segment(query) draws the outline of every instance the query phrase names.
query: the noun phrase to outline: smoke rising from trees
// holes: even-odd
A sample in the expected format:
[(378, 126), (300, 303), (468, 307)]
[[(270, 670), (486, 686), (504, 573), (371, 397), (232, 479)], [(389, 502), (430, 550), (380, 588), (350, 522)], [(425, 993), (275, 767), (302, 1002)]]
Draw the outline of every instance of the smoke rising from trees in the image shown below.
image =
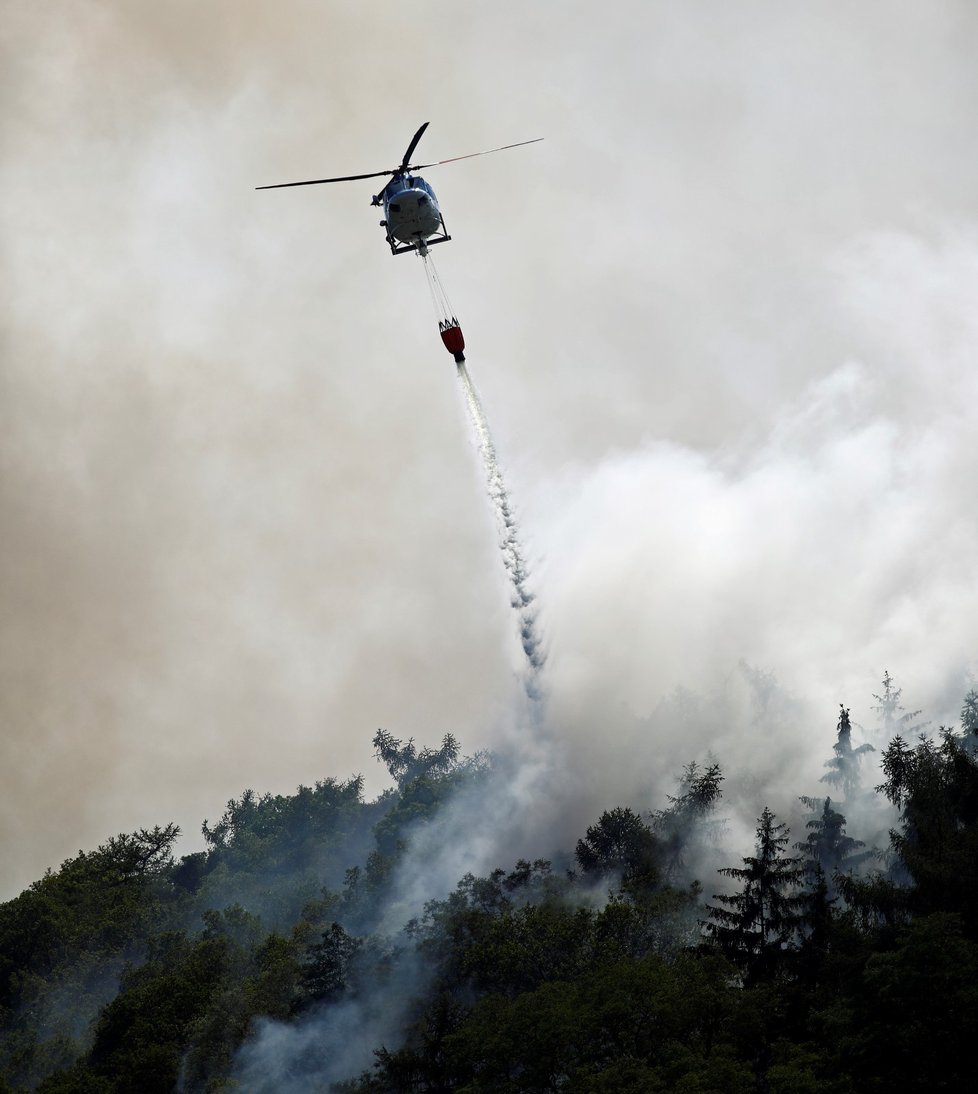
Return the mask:
[[(935, 725), (974, 725), (977, 530), (974, 509), (978, 264), (975, 8), (964, 0), (819, 6), (621, 3), (595, 23), (593, 4), (420, 1), (379, 21), (352, 2), (110, 4), (105, 0), (12, 2), (0, 38), (4, 141), (0, 556), (0, 816), (4, 896), (41, 879), (9, 907), (14, 1022), (33, 1012), (65, 1060), (90, 1033), (104, 1062), (125, 1057), (130, 1016), (167, 1014), (187, 1086), (232, 1059), (241, 1027), (261, 1018), (237, 1065), (282, 1085), (293, 1062), (337, 1076), (403, 1025), (402, 1001), (385, 1011), (382, 984), (422, 986), (411, 947), (444, 958), (439, 984), (487, 995), (454, 1031), (461, 1062), (475, 1060), (491, 1090), (502, 1066), (543, 1067), (527, 1021), (536, 1014), (555, 1030), (584, 1013), (598, 1031), (622, 1000), (664, 1000), (655, 1017), (676, 1021), (696, 986), (737, 1026), (730, 965), (657, 958), (696, 926), (686, 882), (754, 857), (759, 813), (776, 850), (788, 823), (799, 855), (856, 869), (837, 883), (805, 870), (819, 919), (786, 962), (816, 983), (834, 899), (851, 908), (859, 952), (838, 982), (875, 1082), (927, 1077), (960, 1019), (926, 991), (939, 977), (962, 992), (975, 982), (974, 878), (967, 872), (973, 741), (945, 738)], [(432, 159), (542, 133), (532, 157), (449, 168), (433, 179), (454, 237), (444, 260), (510, 478), (546, 607), (546, 703), (531, 726), (513, 679), (512, 620), (465, 449), (455, 390), (414, 278), (384, 248), (365, 187), (270, 200), (254, 184), (381, 167), (426, 117)], [(395, 751), (456, 733), (475, 755), (491, 746), (492, 770), (445, 768), (387, 786), (370, 758), (370, 733), (389, 725)], [(491, 486), (533, 694), (543, 653), (514, 517), (485, 430)], [(786, 971), (766, 941), (737, 899), (749, 879), (732, 873), (726, 959), (745, 977)], [(714, 771), (724, 772), (720, 802), (694, 825), (680, 775)], [(131, 861), (171, 819), (184, 830), (184, 860)], [(735, 1081), (752, 1084), (762, 1064), (725, 1045)], [(324, 1025), (351, 1056), (307, 1059)], [(920, 1037), (900, 1056), (889, 1033), (909, 1014)], [(404, 80), (404, 59), (431, 56), (431, 26), (449, 47)], [(441, 946), (463, 924), (485, 931), (470, 948)], [(776, 1063), (812, 1086), (803, 1050)], [(225, 815), (194, 840), (200, 819), (234, 794)], [(435, 1035), (456, 1017), (431, 1006), (422, 1016)], [(651, 1055), (630, 1080), (663, 1083)], [(929, 721), (929, 744), (914, 741), (918, 706)], [(391, 1049), (385, 1067), (421, 1065)], [(737, 1088), (714, 1072), (704, 1086)]]
[[(288, 797), (246, 793), (205, 829), (209, 851), (174, 861), (172, 824), (119, 837), (68, 862), (0, 909), (0, 1073), (9, 1085), (46, 1091), (170, 1088), (193, 1094), (235, 1082), (257, 1092), (296, 1092), (320, 1087), (367, 1094), (415, 1089), (553, 1089), (621, 1089), (625, 1077), (646, 1087), (678, 1082), (745, 1091), (774, 1083), (805, 1089), (823, 1083), (861, 1088), (884, 1080), (893, 1091), (962, 1086), (962, 1054), (955, 1049), (978, 967), (974, 870), (976, 755), (970, 691), (961, 702), (961, 727), (909, 744), (897, 734), (883, 750), (882, 784), (865, 796), (865, 814), (891, 815), (887, 854), (867, 850), (830, 800), (805, 795), (807, 839), (790, 844), (789, 823), (764, 805), (738, 865), (726, 838), (727, 780), (718, 763), (689, 763), (657, 809), (617, 805), (591, 819), (571, 855), (559, 848), (551, 859), (522, 857), (540, 816), (548, 772), (530, 786), (526, 767), (485, 755), (464, 756), (451, 734), (433, 748), (377, 731), (374, 751), (395, 784), (375, 801), (364, 801), (361, 779), (328, 780)], [(912, 1046), (895, 1054), (892, 1043), (913, 1016)], [(900, 695), (892, 676), (884, 673), (883, 694)], [(853, 772), (846, 810), (860, 790)], [(837, 737), (846, 739), (849, 719), (840, 717)], [(516, 861), (490, 868), (501, 852)]]
[[(426, 117), (432, 159), (545, 133), (531, 156), (455, 165), (432, 177), (454, 237), (443, 258), (534, 558), (534, 585), (546, 591), (549, 713), (569, 758), (562, 780), (584, 820), (627, 787), (646, 797), (707, 748), (744, 769), (763, 740), (774, 783), (797, 767), (820, 776), (825, 712), (860, 702), (888, 665), (935, 724), (949, 720), (973, 670), (973, 432), (978, 164), (973, 146), (975, 13), (964, 3), (812, 9), (623, 3), (596, 28), (587, 5), (421, 5), (452, 48), (403, 92), (402, 58), (426, 53), (426, 30), (402, 12), (378, 24), (354, 4), (163, 4), (10, 4), (2, 40), (5, 129), (2, 481), (3, 865), (8, 895), (79, 848), (172, 816), (191, 845), (201, 817), (249, 784), (280, 794), (326, 770), (373, 772), (366, 740), (378, 724), (420, 739), (463, 728), (472, 749), (495, 744), (512, 718), (511, 619), (460, 432), (448, 362), (434, 365), (430, 317), (419, 285), (385, 250), (365, 189), (335, 187), (273, 203), (254, 184), (382, 167)], [(793, 713), (767, 737), (751, 714), (739, 660), (775, 674)], [(683, 719), (688, 752), (657, 711), (679, 707), (692, 694)]]

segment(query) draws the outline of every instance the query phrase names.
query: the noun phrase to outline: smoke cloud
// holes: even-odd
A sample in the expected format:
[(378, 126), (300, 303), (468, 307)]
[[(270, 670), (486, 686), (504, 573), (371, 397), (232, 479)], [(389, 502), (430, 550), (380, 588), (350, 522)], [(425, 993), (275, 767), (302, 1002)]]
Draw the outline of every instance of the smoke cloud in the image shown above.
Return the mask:
[[(453, 239), (441, 258), (520, 509), (519, 565), (534, 572), (533, 650), (546, 633), (547, 730), (562, 750), (548, 782), (562, 802), (566, 829), (610, 805), (657, 806), (681, 764), (712, 749), (726, 768), (730, 798), (817, 792), (840, 701), (863, 723), (885, 668), (933, 722), (951, 721), (975, 671), (974, 372), (978, 278), (977, 14), (969, 2), (826, 4), (800, 11), (775, 2), (621, 3), (596, 25), (588, 3), (463, 5), (429, 0), (380, 20), (347, 0), (148, 5), (12, 0), (0, 31), (4, 148), (0, 553), (0, 818), (3, 896), (110, 833), (176, 820), (189, 836), (247, 786), (274, 792), (361, 769), (380, 788), (369, 742), (378, 724), (427, 741), (455, 731), (467, 752), (518, 737), (524, 654), (514, 648), (509, 597), (467, 455), (464, 417), (417, 278), (386, 250), (365, 184), (254, 193), (258, 184), (392, 167), (423, 120), (425, 162), (543, 135), (546, 142), (430, 172)], [(742, 662), (777, 681), (765, 708)]]
[[(963, 694), (975, 679), (974, 592), (969, 586), (978, 534), (966, 496), (976, 456), (968, 418), (978, 387), (965, 362), (978, 347), (978, 330), (966, 301), (978, 288), (978, 249), (973, 238), (947, 234), (933, 241), (890, 233), (859, 241), (836, 259), (838, 304), (856, 325), (861, 353), (810, 384), (765, 433), (718, 453), (659, 441), (568, 475), (547, 498), (536, 498), (529, 512), (547, 511), (536, 536), (552, 545), (542, 579), (554, 648), (551, 666), (555, 718), (604, 775), (617, 761), (602, 748), (596, 755), (592, 726), (608, 719), (608, 691), (621, 701), (613, 716), (625, 756), (643, 756), (650, 766), (712, 748), (726, 767), (749, 767), (772, 782), (793, 784), (829, 752), (839, 702), (852, 706), (853, 718), (866, 723), (885, 668), (896, 673), (912, 708), (922, 707), (933, 723), (956, 724)], [(734, 722), (726, 729), (704, 724), (676, 739), (643, 733), (641, 718), (676, 684), (707, 693), (730, 674), (740, 657), (771, 672), (796, 706), (768, 740)], [(626, 775), (623, 764), (605, 786)]]

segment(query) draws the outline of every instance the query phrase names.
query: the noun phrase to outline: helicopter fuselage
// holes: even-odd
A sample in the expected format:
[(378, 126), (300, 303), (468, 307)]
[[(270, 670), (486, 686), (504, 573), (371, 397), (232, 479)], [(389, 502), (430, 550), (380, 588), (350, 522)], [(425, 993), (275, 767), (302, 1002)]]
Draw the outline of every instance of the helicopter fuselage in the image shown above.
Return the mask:
[(406, 174), (393, 177), (381, 193), (373, 199), (373, 204), (383, 204), (385, 219), (380, 225), (386, 229), (387, 240), (394, 254), (417, 250), (427, 245), (446, 241), (450, 238), (447, 234), (436, 196), (431, 186), (422, 177)]
[(371, 201), (372, 206), (383, 206), (385, 218), (380, 222), (393, 255), (414, 252), (424, 256), (429, 246), (450, 240), (434, 191), (424, 179), (411, 172), (537, 142), (540, 138), (425, 164), (412, 165), (410, 161), (418, 144), (429, 123), (425, 122), (413, 136), (398, 167), (381, 171), (260, 186), (259, 190), (356, 181), (391, 176), (384, 188)]

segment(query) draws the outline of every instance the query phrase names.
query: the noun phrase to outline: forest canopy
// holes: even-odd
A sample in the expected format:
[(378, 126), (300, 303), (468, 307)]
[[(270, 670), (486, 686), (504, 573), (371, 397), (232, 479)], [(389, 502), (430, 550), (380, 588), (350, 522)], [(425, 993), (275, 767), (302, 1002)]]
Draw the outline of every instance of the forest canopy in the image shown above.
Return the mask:
[(488, 753), (466, 756), (454, 735), (429, 748), (378, 730), (373, 745), (393, 784), (374, 801), (364, 800), (362, 778), (324, 779), (289, 796), (245, 792), (203, 829), (206, 850), (176, 858), (177, 829), (172, 823), (117, 836), (64, 862), (0, 908), (0, 1091), (52, 1094), (333, 1090), (356, 1094), (410, 1091), (706, 1092), (780, 1094), (957, 1090), (969, 1086), (969, 1048), (978, 1019), (978, 691), (963, 697), (960, 726), (921, 733), (887, 672), (875, 708), (887, 740), (876, 756), (843, 706), (828, 725), (823, 783), (797, 794), (799, 826), (758, 801), (752, 848), (737, 858), (725, 850), (724, 769), (715, 756), (691, 758), (662, 803), (609, 802), (569, 847), (554, 847), (548, 859), (504, 861), (483, 877), (466, 873), (438, 892), (434, 866), (446, 841), (473, 839), (500, 806), (501, 765)]

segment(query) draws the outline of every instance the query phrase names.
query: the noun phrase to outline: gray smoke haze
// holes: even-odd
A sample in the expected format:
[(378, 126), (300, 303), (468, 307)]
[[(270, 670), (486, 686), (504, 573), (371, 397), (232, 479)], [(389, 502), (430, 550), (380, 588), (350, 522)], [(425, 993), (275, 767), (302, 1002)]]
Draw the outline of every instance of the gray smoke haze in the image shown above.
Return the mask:
[[(537, 701), (529, 695), (499, 743), (490, 777), (458, 791), (433, 819), (411, 830), (409, 849), (398, 862), (376, 931), (387, 959), (384, 972), (341, 1001), (316, 1009), (293, 1024), (262, 1019), (236, 1055), (234, 1076), (248, 1091), (296, 1094), (350, 1078), (371, 1067), (377, 1047), (398, 1048), (408, 1019), (436, 972), (405, 928), (423, 915), (427, 902), (446, 898), (466, 874), (485, 877), (497, 866), (503, 853), (513, 866), (520, 857), (531, 860), (551, 850), (565, 804), (561, 787), (553, 781), (564, 765), (555, 762), (553, 748), (540, 746)], [(600, 898), (608, 898), (604, 886)]]
[[(367, 184), (254, 193), (255, 185), (393, 166), (422, 120), (424, 162), (543, 135), (545, 143), (430, 172), (454, 242), (438, 254), (518, 508), (548, 644), (549, 731), (562, 743), (561, 783), (575, 816), (670, 788), (678, 767), (712, 747), (723, 765), (815, 794), (840, 701), (862, 722), (886, 667), (933, 722), (953, 719), (975, 667), (975, 519), (978, 202), (978, 10), (966, 2), (625, 3), (601, 11), (583, 2), (475, 5), (428, 1), (383, 11), (344, 1), (109, 3), (104, 0), (6, 0), (0, 34), (3, 127), (0, 658), (2, 896), (110, 833), (175, 820), (190, 836), (247, 785), (274, 792), (360, 769), (380, 785), (369, 742), (377, 725), (431, 742), (451, 730), (469, 752), (512, 734), (523, 656), (458, 392), (415, 269), (386, 252)], [(781, 682), (780, 716), (757, 721), (740, 659)], [(691, 714), (676, 687), (709, 698)]]

